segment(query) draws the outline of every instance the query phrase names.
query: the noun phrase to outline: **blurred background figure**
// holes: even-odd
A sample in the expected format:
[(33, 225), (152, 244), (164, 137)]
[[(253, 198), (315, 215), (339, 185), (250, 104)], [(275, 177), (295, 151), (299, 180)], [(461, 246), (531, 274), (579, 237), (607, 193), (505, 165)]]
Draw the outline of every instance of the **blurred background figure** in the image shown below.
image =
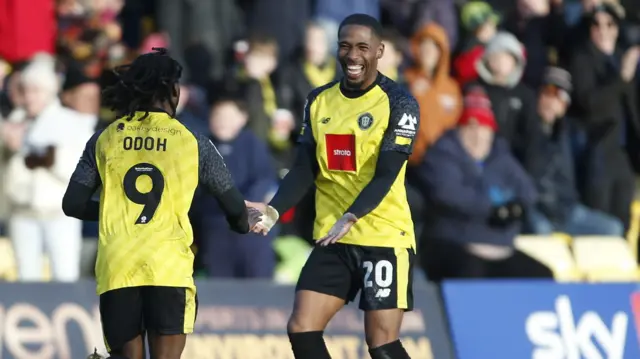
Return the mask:
[(166, 33), (171, 46), (172, 54), (181, 64), (185, 64), (185, 50), (195, 43), (201, 44), (212, 62), (207, 68), (209, 73), (193, 72), (194, 69), (188, 66), (185, 67), (183, 77), (187, 79), (198, 77), (217, 79), (224, 75), (224, 66), (228, 50), (232, 44), (245, 30), (241, 13), (235, 1), (231, 0), (159, 0), (157, 4), (157, 16), (158, 28)]
[(640, 168), (640, 119), (638, 111), (638, 99), (634, 81), (640, 57), (640, 47), (635, 46), (627, 50), (622, 49), (618, 44), (622, 15), (616, 6), (606, 3), (595, 7), (589, 16), (589, 40), (575, 50), (570, 63), (570, 69), (574, 84), (574, 98), (572, 109), (575, 116), (580, 119), (587, 136), (585, 160), (582, 176), (582, 193), (586, 205), (614, 216), (624, 223), (625, 228), (629, 228), (631, 212), (630, 206), (635, 192), (635, 171)]
[(278, 83), (278, 91), (283, 107), (292, 112), (296, 123), (295, 130), (296, 135), (301, 128), (304, 105), (309, 91), (338, 79), (341, 75), (341, 70), (336, 61), (334, 54), (329, 52), (330, 43), (335, 39), (329, 39), (325, 29), (316, 22), (311, 22), (306, 26), (305, 39), (303, 45), (292, 61), (286, 64), (281, 73)]
[(97, 119), (100, 109), (100, 87), (98, 83), (85, 75), (78, 66), (70, 66), (67, 70), (62, 88), (61, 100), (64, 105), (80, 113), (93, 116)]
[(91, 137), (96, 120), (95, 116), (82, 114), (62, 106), (57, 97), (61, 82), (55, 71), (54, 59), (48, 55), (40, 54), (20, 74), (24, 102), (25, 116), (21, 121), (28, 127), (16, 153), (12, 156), (6, 172), (6, 193), (12, 205), (9, 226), (9, 233), (15, 250), (19, 277), (22, 281), (37, 281), (43, 278), (43, 254), (47, 253), (50, 259), (53, 279), (60, 281), (74, 281), (78, 279), (81, 247), (81, 222), (65, 216), (60, 207), (64, 191), (86, 142)]
[(522, 81), (533, 88), (539, 88), (546, 67), (550, 64), (557, 64), (559, 60), (558, 53), (562, 47), (567, 27), (564, 16), (563, 0), (518, 0), (516, 9), (505, 19), (504, 28), (516, 36), (526, 50), (527, 63), (523, 76)]
[[(239, 235), (229, 229), (222, 211), (214, 198), (200, 192), (194, 201), (190, 217), (196, 229), (199, 261), (204, 267), (208, 276), (228, 278), (273, 278), (276, 261), (272, 243), (275, 234), (269, 234), (267, 238), (257, 234)], [(212, 106), (209, 121), (211, 139), (223, 156), (236, 185), (247, 201), (268, 202), (277, 184), (277, 177), (266, 144), (259, 139), (249, 130), (244, 128), (248, 121), (248, 113), (242, 102), (229, 98), (217, 100)]]
[(540, 131), (539, 120), (537, 116), (535, 94), (533, 90), (521, 82), (522, 75), (526, 64), (525, 54), (522, 45), (512, 34), (505, 32), (500, 32), (490, 40), (480, 60), (476, 65), (480, 78), (478, 82), (485, 90), (491, 100), (492, 107), (498, 124), (499, 134), (508, 141), (516, 158), (526, 167), (529, 160), (536, 155), (537, 143)]
[(465, 96), (465, 105), (458, 127), (444, 134), (427, 153), (419, 173), (429, 212), (420, 243), (421, 247), (419, 253), (429, 279), (437, 282), (449, 278), (486, 278), (531, 277), (552, 278), (552, 272), (539, 262), (514, 248), (514, 239), (519, 234), (525, 209), (535, 202), (537, 194), (531, 179), (511, 153), (507, 141), (494, 135), (498, 125), (491, 110), (489, 100), (481, 87), (476, 87)]
[(458, 41), (458, 14), (455, 0), (381, 0), (380, 4), (384, 13), (389, 17), (389, 20), (393, 27), (399, 31), (402, 36), (409, 37), (427, 24), (432, 23), (438, 24), (444, 28), (447, 35), (448, 42), (454, 48)]
[(404, 60), (404, 56), (402, 50), (402, 39), (398, 32), (392, 29), (386, 29), (382, 35), (382, 42), (385, 46), (385, 50), (382, 57), (378, 62), (378, 71), (401, 85), (406, 86), (406, 81), (404, 75), (400, 70)]
[(482, 56), (486, 45), (497, 33), (497, 28), (500, 18), (491, 5), (483, 1), (474, 1), (466, 2), (462, 8), (461, 13), (461, 24), (465, 32), (462, 40), (459, 44), (454, 53), (455, 57), (453, 64), (454, 73), (457, 80), (461, 86), (476, 80), (478, 76), (476, 65)]
[(539, 154), (529, 168), (539, 192), (539, 199), (535, 206), (528, 213), (529, 224), (534, 234), (549, 235), (555, 232), (566, 233), (573, 236), (586, 235), (607, 235), (620, 237), (624, 235), (624, 228), (620, 220), (612, 216), (581, 204), (576, 179), (576, 167), (571, 140), (573, 120), (566, 117), (567, 109), (570, 104), (572, 87), (571, 76), (565, 69), (551, 67), (546, 70), (538, 96), (538, 113), (541, 119), (542, 133)]
[(443, 28), (435, 24), (428, 24), (413, 36), (411, 43), (411, 47), (414, 58), (415, 64), (404, 73), (410, 91), (420, 105), (421, 125), (415, 143), (413, 153), (410, 158), (410, 164), (419, 164), (427, 149), (447, 130), (454, 127), (459, 115), (461, 107), (461, 99), (460, 90), (456, 82), (450, 76), (450, 47)]

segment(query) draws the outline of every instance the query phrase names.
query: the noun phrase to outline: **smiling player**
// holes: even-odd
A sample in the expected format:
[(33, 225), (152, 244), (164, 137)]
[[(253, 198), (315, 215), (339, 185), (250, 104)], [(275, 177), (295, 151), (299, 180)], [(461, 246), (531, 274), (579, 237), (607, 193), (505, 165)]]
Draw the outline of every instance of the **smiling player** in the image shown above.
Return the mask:
[(299, 278), (293, 312), (288, 324), (288, 333), (296, 359), (330, 359), (322, 333), (332, 317), (361, 290), (359, 308), (364, 310), (366, 339), (372, 359), (404, 359), (409, 357), (399, 340), (399, 332), (404, 312), (413, 308), (412, 281), (412, 265), (415, 254), (414, 230), (404, 185), (406, 164), (419, 124), (419, 109), (416, 100), (397, 84), (377, 71), (377, 63), (385, 51), (381, 39), (381, 24), (369, 15), (355, 14), (346, 18), (340, 25), (338, 58), (345, 75), (343, 79), (313, 90), (308, 96), (295, 164), (283, 181), (278, 192), (269, 205), (247, 203), (265, 214), (260, 230), (266, 232), (281, 213), (296, 205), (315, 182), (316, 188), (316, 216), (314, 233), (317, 242)]

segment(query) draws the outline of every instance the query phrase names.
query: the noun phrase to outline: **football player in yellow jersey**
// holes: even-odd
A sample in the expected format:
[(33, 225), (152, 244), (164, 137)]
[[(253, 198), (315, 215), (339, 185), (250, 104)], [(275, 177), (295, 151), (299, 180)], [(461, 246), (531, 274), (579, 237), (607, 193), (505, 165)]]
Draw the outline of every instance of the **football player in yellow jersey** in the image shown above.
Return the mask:
[[(105, 342), (112, 358), (142, 359), (145, 355), (144, 336), (149, 340), (151, 358), (180, 359), (188, 333), (193, 332), (197, 309), (196, 289), (192, 275), (194, 256), (190, 248), (194, 238), (188, 215), (196, 187), (201, 185), (218, 199), (232, 229), (241, 233), (248, 233), (260, 216), (256, 210), (248, 211), (241, 194), (234, 185), (222, 157), (208, 138), (190, 130), (174, 118), (179, 96), (178, 82), (181, 75), (181, 66), (161, 49), (141, 56), (130, 65), (116, 69), (119, 81), (103, 93), (103, 103), (113, 108), (121, 117), (102, 131), (95, 134), (89, 141), (72, 177), (63, 200), (63, 209), (67, 215), (81, 219), (99, 221), (99, 243), (96, 267), (97, 291), (100, 297), (100, 312)], [(90, 200), (98, 187), (102, 187), (99, 202)]]
[(247, 204), (264, 212), (263, 220), (254, 230), (265, 233), (281, 213), (295, 205), (315, 182), (316, 190), (316, 215), (314, 233), (317, 242), (302, 272), (297, 285), (294, 309), (288, 324), (288, 333), (296, 359), (326, 359), (330, 357), (323, 339), (323, 332), (331, 318), (360, 291), (360, 308), (365, 311), (366, 339), (372, 359), (404, 359), (409, 357), (399, 340), (399, 332), (404, 312), (412, 309), (412, 267), (415, 250), (414, 230), (404, 185), (406, 165), (419, 124), (419, 108), (415, 99), (404, 89), (377, 71), (377, 63), (385, 51), (380, 37), (381, 27), (377, 20), (367, 15), (355, 14), (346, 18), (339, 27), (338, 58), (345, 74), (343, 79), (313, 90), (308, 96), (295, 164), (282, 182), (279, 190), (269, 205), (253, 203)]

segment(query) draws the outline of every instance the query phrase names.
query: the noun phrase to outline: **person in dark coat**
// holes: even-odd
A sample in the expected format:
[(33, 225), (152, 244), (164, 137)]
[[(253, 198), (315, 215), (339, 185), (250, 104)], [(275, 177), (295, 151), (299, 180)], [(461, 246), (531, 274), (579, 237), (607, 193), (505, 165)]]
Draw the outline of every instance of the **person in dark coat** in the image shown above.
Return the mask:
[(476, 63), (480, 80), (476, 83), (468, 86), (467, 89), (479, 85), (483, 87), (489, 96), (498, 126), (498, 133), (507, 140), (515, 156), (526, 169), (532, 156), (536, 156), (537, 144), (540, 134), (540, 122), (536, 110), (536, 101), (535, 92), (521, 81), (526, 63), (523, 45), (513, 35), (507, 32), (499, 32), (488, 44), (480, 61)]
[(620, 220), (603, 212), (590, 208), (581, 203), (576, 182), (576, 170), (572, 137), (574, 124), (572, 120), (565, 115), (571, 100), (570, 96), (572, 88), (571, 75), (563, 68), (549, 67), (545, 72), (539, 94), (538, 111), (542, 120), (541, 125), (543, 132), (539, 154), (529, 170), (540, 193), (539, 200), (528, 213), (528, 224), (532, 233), (542, 235), (548, 235), (554, 232), (563, 232), (573, 236), (586, 235), (600, 235), (623, 236), (624, 228)]
[(631, 207), (635, 189), (635, 177), (634, 168), (638, 169), (640, 162), (640, 122), (634, 81), (640, 56), (640, 47), (636, 46), (624, 51), (617, 45), (621, 18), (615, 8), (608, 5), (600, 5), (591, 14), (589, 43), (576, 50), (569, 67), (574, 83), (574, 91), (571, 114), (580, 120), (588, 136), (584, 167), (584, 181), (581, 185), (584, 202), (590, 207), (613, 215), (622, 221), (626, 228), (629, 227)]
[(417, 172), (429, 211), (420, 244), (421, 261), (429, 278), (437, 282), (447, 278), (553, 277), (551, 271), (541, 263), (514, 248), (514, 240), (520, 232), (524, 211), (535, 202), (537, 194), (531, 179), (511, 153), (508, 143), (503, 139), (495, 135), (497, 125), (485, 94), (477, 90), (465, 97), (465, 108), (460, 118), (459, 127), (444, 134), (427, 153), (423, 164)]
[[(239, 235), (230, 230), (226, 223), (225, 216), (215, 199), (197, 191), (190, 217), (194, 226), (197, 248), (197, 254), (208, 276), (219, 278), (272, 278), (276, 262), (275, 253), (272, 247), (273, 233), (266, 237), (255, 234)], [(239, 190), (248, 201), (268, 202), (277, 184), (276, 174), (266, 144), (260, 140), (249, 130), (244, 128), (247, 122), (247, 112), (240, 102), (230, 99), (219, 99), (212, 107), (209, 122), (212, 142), (216, 145), (226, 164)]]
[(537, 8), (533, 7), (530, 0), (518, 0), (516, 9), (509, 15), (504, 23), (504, 28), (515, 35), (523, 44), (527, 53), (527, 62), (522, 81), (533, 88), (539, 88), (546, 67), (551, 64), (557, 64), (558, 58), (558, 52), (562, 46), (563, 37), (567, 30), (567, 26), (564, 17), (563, 4), (559, 1), (550, 1), (549, 5)]

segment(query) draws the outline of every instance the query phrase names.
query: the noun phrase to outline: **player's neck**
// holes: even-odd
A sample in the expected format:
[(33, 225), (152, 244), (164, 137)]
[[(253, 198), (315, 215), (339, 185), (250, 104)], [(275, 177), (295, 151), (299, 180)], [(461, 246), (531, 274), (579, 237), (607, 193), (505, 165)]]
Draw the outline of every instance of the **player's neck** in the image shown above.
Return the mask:
[(150, 111), (155, 112), (164, 112), (172, 116), (175, 110), (173, 109), (171, 105), (165, 102), (155, 102), (150, 110)]
[(362, 96), (374, 87), (375, 87), (380, 80), (382, 76), (379, 72), (376, 72), (376, 76), (372, 79), (365, 81), (361, 87), (357, 88), (351, 88), (346, 86), (344, 78), (340, 84), (340, 89), (342, 93), (345, 97), (352, 98), (356, 98)]

